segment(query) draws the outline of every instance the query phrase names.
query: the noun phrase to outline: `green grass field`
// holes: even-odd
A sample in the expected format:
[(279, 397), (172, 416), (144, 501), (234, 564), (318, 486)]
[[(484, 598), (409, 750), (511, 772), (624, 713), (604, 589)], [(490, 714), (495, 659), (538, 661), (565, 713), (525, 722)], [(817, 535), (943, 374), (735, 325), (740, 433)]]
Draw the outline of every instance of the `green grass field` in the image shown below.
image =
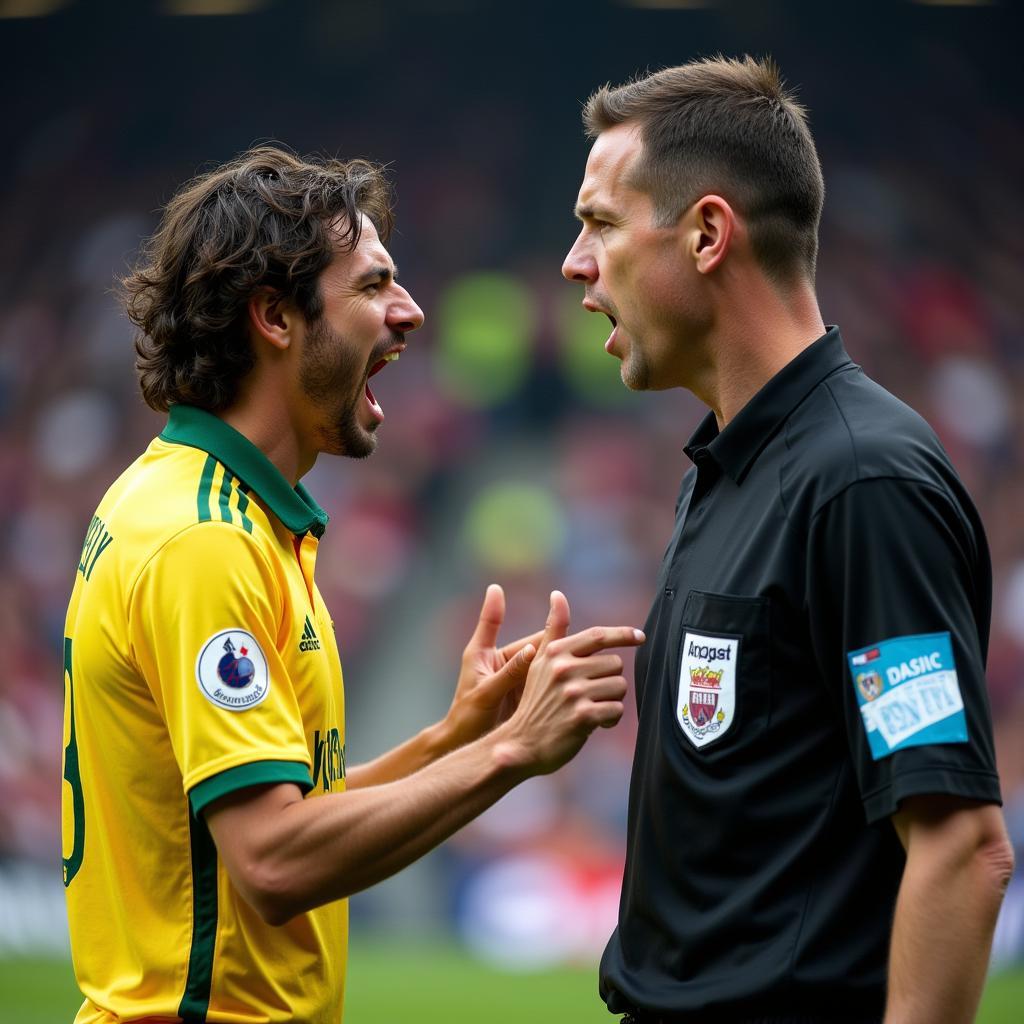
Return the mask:
[[(363, 943), (352, 953), (345, 1024), (591, 1024), (612, 1024), (596, 994), (596, 973), (593, 967), (524, 974), (506, 974), (482, 965), (454, 947), (442, 944), (416, 946)], [(70, 1024), (80, 1002), (68, 962), (14, 959), (0, 962), (0, 1024)], [(1024, 1019), (1024, 970), (992, 977), (986, 991), (977, 1024), (1020, 1024)]]

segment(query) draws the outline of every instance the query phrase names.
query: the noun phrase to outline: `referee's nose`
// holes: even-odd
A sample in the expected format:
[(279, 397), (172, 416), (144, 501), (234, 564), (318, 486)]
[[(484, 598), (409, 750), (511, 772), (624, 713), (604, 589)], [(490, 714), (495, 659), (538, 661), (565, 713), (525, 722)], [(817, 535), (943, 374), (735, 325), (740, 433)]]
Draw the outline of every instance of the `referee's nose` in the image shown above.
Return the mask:
[(586, 248), (584, 239), (586, 228), (581, 233), (565, 258), (562, 267), (562, 275), (567, 281), (588, 284), (594, 284), (598, 276), (598, 270), (596, 261)]

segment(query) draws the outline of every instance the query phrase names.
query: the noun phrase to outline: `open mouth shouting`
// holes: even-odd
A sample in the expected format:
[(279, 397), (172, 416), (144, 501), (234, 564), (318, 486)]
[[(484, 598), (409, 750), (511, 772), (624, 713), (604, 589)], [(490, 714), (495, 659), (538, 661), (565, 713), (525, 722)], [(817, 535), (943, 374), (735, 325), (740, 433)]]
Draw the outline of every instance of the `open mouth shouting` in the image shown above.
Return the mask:
[(615, 354), (613, 351), (613, 346), (616, 339), (618, 328), (617, 318), (606, 309), (600, 305), (588, 294), (584, 299), (582, 303), (583, 308), (589, 312), (600, 313), (605, 315), (609, 320), (612, 326), (612, 330), (604, 345), (605, 350), (611, 354)]
[(369, 385), (369, 379), (377, 374), (390, 362), (397, 361), (405, 346), (400, 344), (391, 348), (379, 359), (369, 369), (365, 386), (365, 397), (372, 415), (377, 423), (383, 422), (385, 418), (384, 413)]
[(605, 313), (612, 325), (612, 330), (604, 345), (605, 351), (612, 353), (612, 347), (615, 340), (618, 328), (616, 318), (609, 313)]

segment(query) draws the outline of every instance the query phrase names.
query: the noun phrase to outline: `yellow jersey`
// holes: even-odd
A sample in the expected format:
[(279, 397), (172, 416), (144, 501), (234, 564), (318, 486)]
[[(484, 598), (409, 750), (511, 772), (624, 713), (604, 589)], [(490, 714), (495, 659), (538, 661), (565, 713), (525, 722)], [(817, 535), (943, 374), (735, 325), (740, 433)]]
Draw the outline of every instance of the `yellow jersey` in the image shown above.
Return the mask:
[(328, 518), (301, 484), (294, 489), (258, 449), (221, 419), (195, 408), (175, 406), (164, 431), (109, 489), (88, 528), (68, 612), (64, 644), (65, 695), (63, 814), (64, 877), (75, 975), (86, 998), (75, 1023), (148, 1020), (196, 1022), (340, 1022), (347, 954), (347, 901), (334, 902), (298, 916), (283, 927), (269, 927), (234, 889), (202, 817), (209, 802), (245, 786), (295, 782), (309, 799), (345, 788), (343, 680), (331, 620), (314, 581), (315, 555)]

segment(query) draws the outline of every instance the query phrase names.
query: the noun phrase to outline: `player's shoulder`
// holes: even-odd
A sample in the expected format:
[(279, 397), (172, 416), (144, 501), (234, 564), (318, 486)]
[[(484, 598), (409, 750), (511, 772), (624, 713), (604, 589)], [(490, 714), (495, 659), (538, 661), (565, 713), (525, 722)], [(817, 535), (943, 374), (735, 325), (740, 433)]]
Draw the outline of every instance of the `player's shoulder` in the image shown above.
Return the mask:
[(142, 566), (174, 540), (174, 546), (214, 551), (219, 547), (267, 547), (273, 535), (266, 517), (246, 485), (227, 466), (202, 449), (172, 443), (158, 437), (110, 488), (96, 512), (107, 531), (119, 539), (122, 556), (131, 564)]
[(850, 366), (823, 379), (788, 420), (784, 436), (786, 455), (783, 470), (783, 489), (803, 493), (808, 511), (816, 510), (849, 487), (865, 481), (891, 480), (948, 490), (956, 479), (955, 471), (935, 432), (921, 415), (866, 375), (858, 366)]

